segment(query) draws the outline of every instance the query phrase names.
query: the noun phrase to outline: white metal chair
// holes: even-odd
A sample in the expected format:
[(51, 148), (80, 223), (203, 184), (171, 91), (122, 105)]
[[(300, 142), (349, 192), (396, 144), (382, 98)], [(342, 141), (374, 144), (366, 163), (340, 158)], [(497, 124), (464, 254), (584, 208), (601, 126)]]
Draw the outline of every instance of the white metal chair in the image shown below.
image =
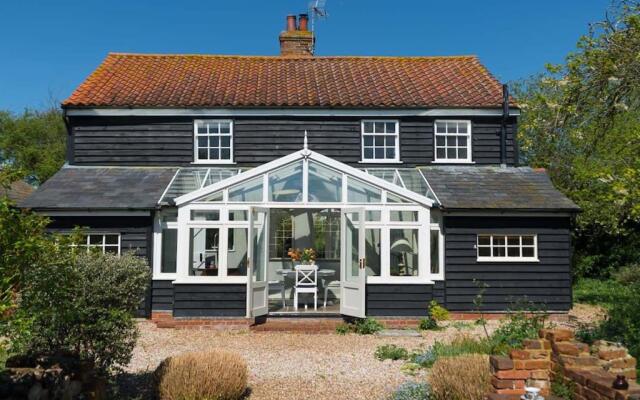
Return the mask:
[[(298, 311), (298, 297), (299, 293), (308, 293), (314, 295), (314, 310), (317, 310), (318, 279), (318, 267), (315, 265), (297, 265), (295, 268), (295, 277), (294, 300), (294, 309)], [(305, 301), (305, 309), (308, 307)]]
[(324, 289), (324, 299), (323, 297), (324, 302), (323, 307), (326, 308), (327, 306), (327, 302), (329, 289), (340, 289), (341, 285), (339, 280), (333, 280), (331, 281), (326, 283)]

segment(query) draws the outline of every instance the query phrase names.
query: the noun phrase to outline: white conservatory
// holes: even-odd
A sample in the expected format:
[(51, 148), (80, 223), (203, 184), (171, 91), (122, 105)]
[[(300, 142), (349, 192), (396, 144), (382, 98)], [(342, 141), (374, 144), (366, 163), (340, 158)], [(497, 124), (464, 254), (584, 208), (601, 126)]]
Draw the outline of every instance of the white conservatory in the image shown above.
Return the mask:
[[(340, 314), (357, 317), (365, 317), (365, 285), (370, 284), (430, 284), (443, 279), (443, 244), (442, 223), (437, 201), (426, 180), (418, 169), (375, 168), (357, 169), (312, 151), (306, 148), (253, 169), (211, 168), (182, 168), (176, 175), (161, 199), (162, 210), (156, 220), (154, 235), (154, 279), (170, 279), (176, 284), (246, 284), (247, 318), (269, 314), (313, 312)], [(313, 261), (305, 263), (295, 259), (296, 248), (300, 253), (313, 248)]]

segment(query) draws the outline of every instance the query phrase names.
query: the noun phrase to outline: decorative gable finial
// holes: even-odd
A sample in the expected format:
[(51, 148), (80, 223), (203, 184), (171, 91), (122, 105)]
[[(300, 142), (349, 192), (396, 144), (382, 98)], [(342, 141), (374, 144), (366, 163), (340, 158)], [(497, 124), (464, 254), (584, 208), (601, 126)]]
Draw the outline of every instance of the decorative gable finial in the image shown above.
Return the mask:
[(304, 133), (304, 137), (302, 154), (305, 159), (311, 154), (311, 152), (308, 148), (308, 141), (307, 134), (307, 130), (305, 130)]

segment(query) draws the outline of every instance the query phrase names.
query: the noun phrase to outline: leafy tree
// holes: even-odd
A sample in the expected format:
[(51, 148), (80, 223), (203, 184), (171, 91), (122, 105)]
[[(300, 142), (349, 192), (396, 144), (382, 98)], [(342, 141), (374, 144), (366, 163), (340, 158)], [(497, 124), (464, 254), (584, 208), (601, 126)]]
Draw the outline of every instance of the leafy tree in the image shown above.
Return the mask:
[(6, 111), (0, 111), (0, 161), (4, 162), (26, 171), (30, 180), (40, 184), (50, 177), (61, 167), (65, 160), (67, 131), (63, 119), (61, 111), (56, 107), (52, 107), (43, 111), (27, 110), (18, 116)]
[(640, 261), (640, 254), (637, 250), (640, 240), (640, 56), (640, 1), (619, 1), (605, 20), (591, 25), (589, 32), (579, 40), (576, 51), (568, 56), (564, 65), (548, 65), (545, 72), (514, 85), (514, 93), (522, 109), (520, 128), (520, 146), (524, 161), (533, 166), (547, 168), (555, 185), (578, 204), (584, 210), (577, 218), (576, 249), (578, 275), (605, 276), (616, 266)]

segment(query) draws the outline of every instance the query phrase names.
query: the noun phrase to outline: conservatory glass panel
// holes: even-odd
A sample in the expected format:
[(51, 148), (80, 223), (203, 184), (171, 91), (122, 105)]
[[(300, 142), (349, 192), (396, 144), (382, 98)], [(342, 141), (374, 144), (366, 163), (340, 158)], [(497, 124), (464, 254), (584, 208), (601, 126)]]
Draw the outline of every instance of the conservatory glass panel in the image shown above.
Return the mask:
[(303, 168), (302, 161), (289, 165), (288, 165), (273, 172), (269, 173), (269, 200), (277, 202), (294, 202), (302, 200), (303, 182)]
[(399, 196), (389, 193), (387, 193), (387, 202), (392, 203), (409, 203), (409, 201)]
[(366, 169), (366, 172), (369, 174), (384, 180), (390, 183), (396, 184), (401, 186), (401, 185), (395, 172), (397, 169), (383, 168), (378, 168), (374, 169)]
[(261, 175), (246, 182), (241, 183), (231, 187), (229, 190), (229, 202), (261, 202), (263, 199), (263, 179)]
[(223, 193), (224, 192), (220, 191), (204, 197), (199, 200), (199, 201), (206, 202), (222, 202), (223, 200)]
[(227, 258), (227, 276), (246, 276), (247, 272), (248, 246), (247, 248), (248, 238), (248, 228), (229, 228), (228, 231)]
[(380, 276), (381, 268), (381, 228), (367, 228), (365, 231), (365, 255), (367, 276)]
[(381, 190), (373, 186), (350, 177), (348, 179), (348, 187), (347, 194), (348, 202), (353, 203), (381, 203)]
[(313, 162), (309, 162), (308, 171), (308, 186), (309, 202), (341, 202), (342, 196), (342, 174), (337, 172), (318, 163)]
[(418, 239), (419, 233), (418, 229), (390, 229), (390, 276), (419, 276), (419, 270), (418, 257), (419, 251), (419, 244)]
[(219, 228), (192, 228), (190, 231), (190, 249), (189, 276), (218, 276), (219, 250)]

